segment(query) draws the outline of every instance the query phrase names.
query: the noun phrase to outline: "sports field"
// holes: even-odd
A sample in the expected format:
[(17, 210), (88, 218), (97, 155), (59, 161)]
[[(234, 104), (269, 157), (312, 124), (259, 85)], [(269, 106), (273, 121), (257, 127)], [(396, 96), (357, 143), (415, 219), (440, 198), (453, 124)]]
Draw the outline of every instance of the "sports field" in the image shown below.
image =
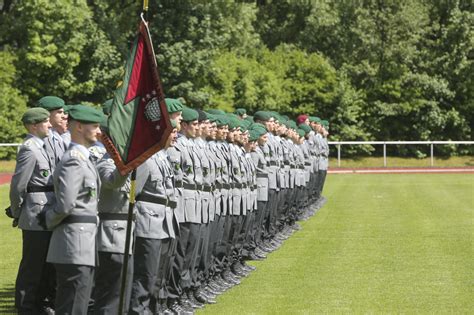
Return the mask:
[[(197, 314), (306, 314), (329, 313), (434, 313), (473, 314), (474, 308), (474, 174), (420, 174), (348, 175), (328, 175), (324, 194), (329, 202), (311, 219), (301, 223), (303, 229), (297, 232), (277, 251), (261, 262), (251, 262), (259, 268), (241, 283), (217, 299), (217, 304), (207, 306)], [(0, 221), (0, 314), (11, 310), (12, 292), (20, 255), (20, 232), (10, 227), (10, 221), (2, 215)], [(4, 208), (7, 204), (8, 185), (2, 185), (0, 189), (0, 205)]]

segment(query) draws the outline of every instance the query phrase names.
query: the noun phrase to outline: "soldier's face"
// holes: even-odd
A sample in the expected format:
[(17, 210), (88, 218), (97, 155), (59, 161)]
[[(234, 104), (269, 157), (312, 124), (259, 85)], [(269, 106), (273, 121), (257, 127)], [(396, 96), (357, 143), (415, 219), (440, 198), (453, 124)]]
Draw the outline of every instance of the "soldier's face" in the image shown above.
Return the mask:
[(64, 109), (60, 108), (61, 109), (57, 109), (50, 112), (50, 122), (53, 128), (57, 130), (60, 133), (64, 133), (67, 129), (67, 119), (68, 115), (64, 112)]
[(81, 123), (82, 128), (79, 129), (83, 131), (81, 132), (86, 143), (90, 146), (94, 145), (98, 140), (101, 136), (102, 134), (99, 123), (83, 124)]
[(182, 112), (180, 111), (172, 113), (169, 116), (169, 118), (175, 121), (176, 121), (178, 127), (179, 126), (180, 126), (182, 119)]
[(179, 131), (175, 127), (169, 135), (166, 144), (166, 148), (174, 146), (176, 142), (177, 136), (177, 132)]
[(200, 131), (201, 137), (205, 138), (209, 137), (210, 133), (210, 124), (208, 120), (204, 121), (203, 120), (200, 124)]
[(267, 142), (268, 138), (267, 134), (265, 134), (261, 136), (258, 139), (258, 145), (262, 146)]
[(199, 128), (199, 124), (197, 120), (189, 122), (184, 122), (182, 123), (183, 131), (184, 135), (189, 138), (195, 138), (197, 134), (197, 132)]
[(48, 136), (50, 131), (51, 126), (52, 127), (48, 117), (45, 121), (37, 123), (32, 125), (32, 131), (29, 132), (40, 138), (44, 138)]
[(217, 127), (216, 123), (211, 123), (210, 126), (209, 130), (209, 134), (208, 138), (212, 139), (213, 140), (217, 139), (216, 138), (217, 131)]

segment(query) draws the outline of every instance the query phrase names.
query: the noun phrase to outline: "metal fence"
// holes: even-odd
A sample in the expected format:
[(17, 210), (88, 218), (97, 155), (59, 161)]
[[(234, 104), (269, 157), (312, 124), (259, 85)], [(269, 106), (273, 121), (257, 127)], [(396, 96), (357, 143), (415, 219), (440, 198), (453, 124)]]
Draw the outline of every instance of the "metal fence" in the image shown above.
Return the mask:
[(402, 145), (406, 144), (411, 145), (418, 145), (422, 144), (430, 146), (430, 166), (434, 166), (434, 145), (450, 145), (454, 144), (473, 145), (474, 141), (328, 141), (329, 145), (335, 145), (337, 148), (337, 164), (339, 168), (341, 164), (341, 145), (383, 145), (383, 166), (386, 167), (387, 165), (387, 145)]
[[(387, 145), (402, 145), (406, 144), (411, 145), (418, 145), (422, 144), (430, 146), (430, 166), (434, 166), (434, 145), (448, 145), (457, 144), (470, 145), (474, 145), (474, 141), (328, 141), (329, 145), (333, 145), (337, 147), (337, 164), (339, 168), (341, 164), (341, 145), (383, 145), (383, 166), (386, 167), (387, 165)], [(0, 143), (0, 147), (13, 147), (21, 145), (20, 143)]]

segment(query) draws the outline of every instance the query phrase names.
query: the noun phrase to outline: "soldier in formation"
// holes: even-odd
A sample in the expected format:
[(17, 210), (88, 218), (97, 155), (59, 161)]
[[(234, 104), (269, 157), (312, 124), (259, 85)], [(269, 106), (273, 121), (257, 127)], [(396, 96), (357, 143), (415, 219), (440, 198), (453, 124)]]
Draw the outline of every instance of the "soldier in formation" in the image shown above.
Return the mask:
[[(88, 314), (118, 314), (121, 272), (126, 254), (129, 258), (125, 296), (125, 314), (193, 314), (195, 310), (216, 302), (216, 297), (239, 283), (255, 269), (247, 260), (262, 260), (275, 250), (300, 227), (296, 221), (307, 219), (319, 209), (325, 200), (321, 195), (328, 165), (329, 148), (327, 141), (329, 122), (313, 116), (301, 115), (294, 121), (274, 111), (258, 111), (251, 116), (242, 108), (232, 114), (216, 109), (206, 111), (189, 108), (178, 99), (165, 99), (173, 128), (164, 148), (151, 157), (137, 169), (137, 192), (132, 225), (133, 241), (129, 249), (125, 249), (127, 219), (130, 197), (130, 175), (121, 176), (113, 161), (100, 144), (101, 128), (106, 116), (96, 109), (82, 105), (66, 106), (60, 98), (49, 96), (40, 99), (37, 107), (27, 110), (22, 119), (29, 134), (19, 150), (10, 192), (11, 208), (8, 213), (23, 231), (23, 255), (17, 278), (15, 303), (19, 313)], [(104, 114), (110, 115), (109, 101), (103, 105)]]

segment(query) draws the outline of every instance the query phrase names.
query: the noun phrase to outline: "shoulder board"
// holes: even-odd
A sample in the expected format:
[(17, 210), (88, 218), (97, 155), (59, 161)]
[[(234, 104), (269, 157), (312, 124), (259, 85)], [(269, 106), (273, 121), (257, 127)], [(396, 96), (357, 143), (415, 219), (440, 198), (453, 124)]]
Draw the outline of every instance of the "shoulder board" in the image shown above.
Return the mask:
[(38, 147), (37, 141), (36, 143), (31, 137), (30, 139), (28, 139), (25, 141), (24, 141), (22, 145), (27, 147), (31, 147), (34, 146)]
[(77, 150), (73, 149), (70, 152), (70, 156), (74, 158), (77, 158), (81, 160), (86, 160), (86, 156), (85, 158), (84, 154)]

